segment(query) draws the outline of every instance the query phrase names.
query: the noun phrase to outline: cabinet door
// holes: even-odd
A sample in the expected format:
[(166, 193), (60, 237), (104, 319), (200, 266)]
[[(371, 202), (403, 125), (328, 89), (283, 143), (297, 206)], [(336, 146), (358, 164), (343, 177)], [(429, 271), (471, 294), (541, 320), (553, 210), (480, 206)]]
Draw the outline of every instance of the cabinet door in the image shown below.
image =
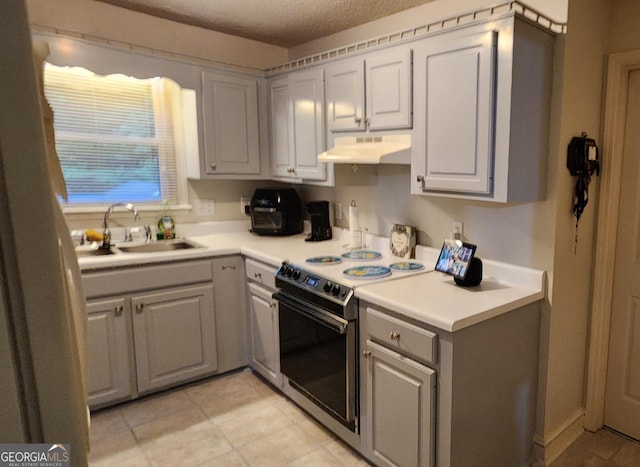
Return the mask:
[(366, 69), (367, 91), (366, 109), (368, 126), (370, 130), (381, 130), (407, 128), (411, 128), (412, 124), (412, 57), (411, 50), (402, 50), (377, 53), (366, 59)]
[(366, 409), (369, 419), (363, 429), (363, 434), (368, 440), (365, 444), (368, 454), (378, 465), (391, 466), (434, 466), (435, 400), (435, 371), (395, 352), (368, 340), (366, 344), (362, 364), (365, 368), (365, 397)]
[(325, 81), (327, 117), (327, 130), (332, 131), (361, 131), (365, 130), (364, 110), (365, 100), (364, 71), (364, 62), (360, 60), (342, 62), (336, 62), (325, 67)]
[(293, 145), (295, 161), (295, 172), (293, 176), (304, 179), (317, 180), (324, 180), (326, 176), (326, 165), (317, 161), (318, 155), (324, 151), (324, 123), (323, 119), (324, 95), (323, 69), (292, 73), (289, 77), (289, 93), (292, 122)]
[(278, 319), (277, 301), (270, 299), (271, 292), (254, 284), (249, 284), (250, 306), (250, 323), (252, 343), (252, 350), (251, 354), (252, 366), (257, 372), (277, 386), (280, 386), (280, 377)]
[(424, 161), (418, 175), (423, 177), (422, 189), (480, 194), (489, 194), (492, 190), (492, 176), (494, 136), (496, 33), (490, 32), (448, 40), (446, 35), (425, 43), (426, 47), (421, 49), (416, 77), (423, 76), (425, 81), (417, 84), (422, 87), (419, 100), (425, 107)]
[(270, 134), (271, 136), (270, 147), (271, 174), (275, 176), (291, 177), (295, 166), (293, 143), (293, 136), (291, 133), (291, 122), (289, 100), (289, 89), (288, 80), (286, 77), (271, 81), (270, 86)]
[(248, 362), (248, 353), (246, 295), (240, 291), (240, 286), (244, 281), (244, 264), (242, 259), (239, 255), (225, 258), (217, 258), (212, 261), (214, 273), (214, 300), (216, 315), (216, 321), (218, 372), (223, 372), (247, 366)]
[(202, 73), (203, 89), (202, 97), (205, 156), (205, 173), (210, 174), (260, 174), (260, 159), (258, 114), (257, 79), (210, 72)]
[(90, 301), (87, 306), (88, 310), (87, 342), (88, 346), (88, 363), (87, 380), (88, 400), (90, 407), (101, 406), (111, 402), (127, 399), (133, 396), (132, 386), (131, 357), (131, 337), (128, 331), (129, 326), (127, 318), (128, 309), (124, 297), (110, 300)]
[(145, 392), (175, 384), (214, 372), (217, 367), (216, 340), (213, 292), (212, 284), (194, 287), (188, 287), (167, 291), (132, 297), (131, 301), (132, 309), (136, 366), (139, 392)]

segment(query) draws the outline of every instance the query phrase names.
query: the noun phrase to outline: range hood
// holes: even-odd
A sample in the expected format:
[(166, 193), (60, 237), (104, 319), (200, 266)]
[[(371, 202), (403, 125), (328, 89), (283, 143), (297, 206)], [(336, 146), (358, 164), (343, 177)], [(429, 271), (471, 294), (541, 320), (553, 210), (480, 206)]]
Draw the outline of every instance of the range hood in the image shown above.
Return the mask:
[(348, 136), (334, 138), (334, 147), (318, 156), (318, 161), (323, 162), (354, 164), (411, 164), (411, 135), (386, 135), (384, 136), (358, 136), (354, 137)]

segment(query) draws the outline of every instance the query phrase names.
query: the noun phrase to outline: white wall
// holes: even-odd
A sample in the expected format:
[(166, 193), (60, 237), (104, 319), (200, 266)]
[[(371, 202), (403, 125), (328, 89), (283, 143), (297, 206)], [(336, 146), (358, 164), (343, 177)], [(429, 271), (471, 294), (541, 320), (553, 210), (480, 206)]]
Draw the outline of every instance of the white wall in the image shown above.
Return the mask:
[(204, 59), (263, 69), (287, 61), (287, 52), (284, 48), (166, 20), (93, 0), (27, 0), (31, 27), (51, 27), (59, 29), (117, 41), (169, 52), (188, 55)]

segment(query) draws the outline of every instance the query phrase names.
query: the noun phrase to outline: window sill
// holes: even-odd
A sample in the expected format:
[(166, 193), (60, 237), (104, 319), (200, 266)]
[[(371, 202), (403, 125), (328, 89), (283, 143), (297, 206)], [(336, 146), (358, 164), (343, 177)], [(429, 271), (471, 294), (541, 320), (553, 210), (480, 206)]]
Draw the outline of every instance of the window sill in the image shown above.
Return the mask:
[[(189, 204), (170, 205), (169, 207), (158, 205), (137, 205), (133, 204), (138, 212), (158, 212), (168, 210), (173, 212), (188, 211), (192, 210), (193, 206)], [(109, 206), (69, 206), (61, 205), (64, 214), (104, 214)]]

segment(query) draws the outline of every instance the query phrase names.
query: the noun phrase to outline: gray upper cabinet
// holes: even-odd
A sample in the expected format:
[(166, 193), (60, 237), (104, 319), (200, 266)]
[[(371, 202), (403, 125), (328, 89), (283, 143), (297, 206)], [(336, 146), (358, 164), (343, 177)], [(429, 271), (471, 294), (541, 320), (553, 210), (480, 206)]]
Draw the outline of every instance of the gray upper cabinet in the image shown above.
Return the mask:
[(258, 78), (232, 75), (208, 71), (202, 71), (202, 107), (204, 138), (204, 173), (208, 175), (228, 174), (247, 175), (259, 175), (261, 170), (260, 161), (258, 98)]
[(386, 130), (412, 128), (412, 54), (410, 49), (403, 47), (369, 54), (364, 60), (337, 61), (325, 67), (326, 78), (327, 116), (327, 129), (334, 132), (345, 131)]
[(318, 68), (290, 73), (284, 78), (273, 79), (270, 84), (271, 156), (272, 177), (292, 179), (297, 181), (308, 180), (319, 181), (326, 180), (327, 176), (326, 164), (317, 161), (317, 156), (324, 151), (324, 87), (323, 70)]
[(420, 129), (414, 133), (412, 156), (412, 193), (483, 200), (502, 203), (539, 201), (546, 197), (546, 168), (549, 150), (548, 140), (554, 41), (554, 34), (516, 16), (448, 31), (420, 41), (414, 49), (415, 126)]
[(289, 106), (289, 82), (287, 77), (272, 80), (270, 84), (270, 120), (271, 124), (270, 141), (271, 163), (271, 175), (279, 177), (291, 177), (295, 162), (293, 144), (291, 118)]
[(435, 38), (419, 50), (421, 72), (426, 71), (426, 79), (421, 81), (425, 110), (425, 153), (424, 188), (431, 189), (487, 194), (491, 192), (491, 173), (494, 124), (494, 96), (497, 35), (493, 32), (484, 32), (454, 40), (444, 36)]

